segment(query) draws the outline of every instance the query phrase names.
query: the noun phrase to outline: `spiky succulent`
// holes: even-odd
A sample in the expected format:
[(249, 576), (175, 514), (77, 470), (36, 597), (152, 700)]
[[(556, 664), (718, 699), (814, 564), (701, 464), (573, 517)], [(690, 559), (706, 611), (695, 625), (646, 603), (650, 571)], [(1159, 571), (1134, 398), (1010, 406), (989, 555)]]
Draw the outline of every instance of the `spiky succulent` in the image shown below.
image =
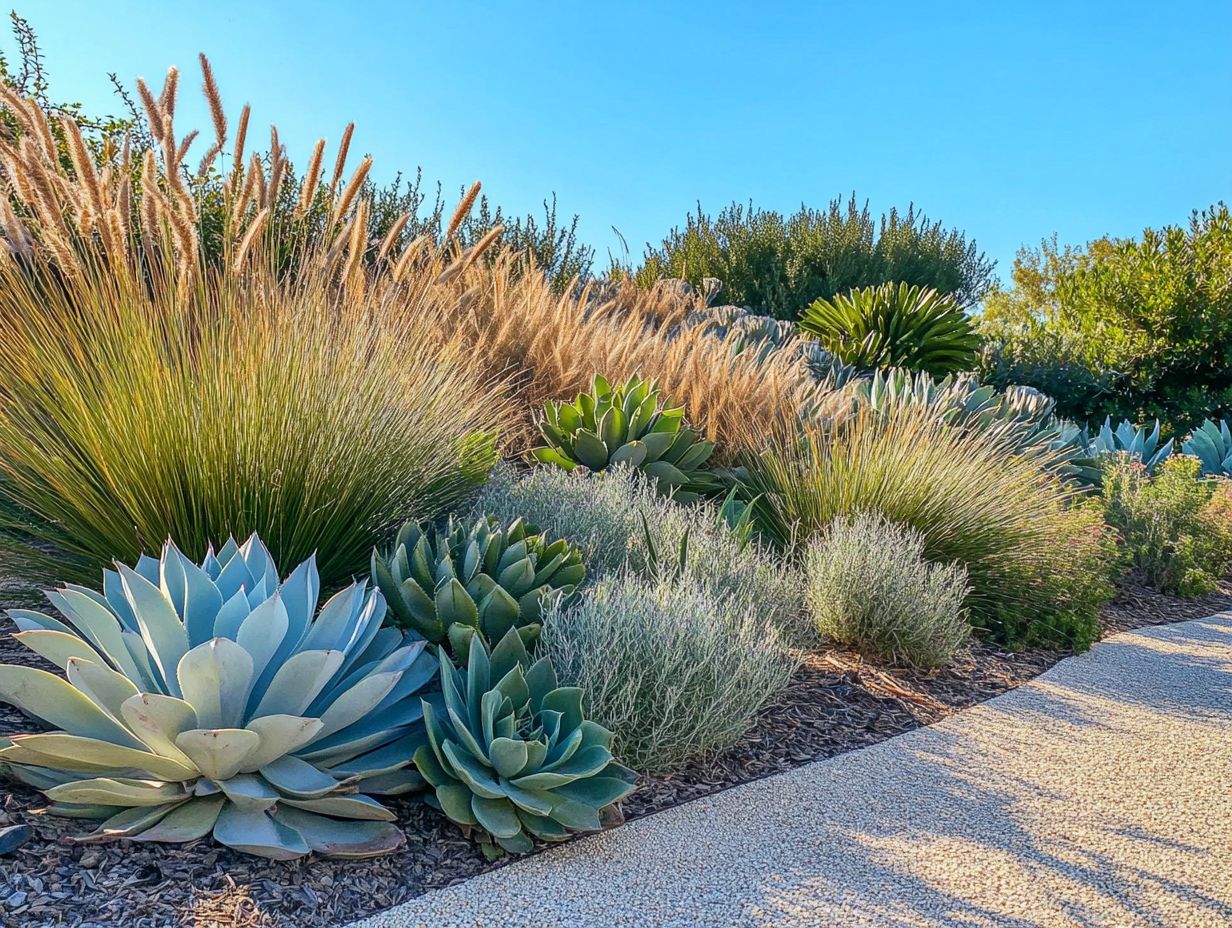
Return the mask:
[(1173, 439), (1160, 443), (1160, 422), (1156, 419), (1152, 429), (1135, 425), (1128, 420), (1123, 420), (1114, 431), (1109, 416), (1089, 446), (1091, 456), (1097, 458), (1107, 455), (1123, 453), (1142, 463), (1149, 474), (1153, 474), (1158, 466), (1171, 455), (1173, 448)]
[(633, 791), (636, 774), (612, 759), (610, 731), (583, 717), (581, 689), (559, 686), (552, 664), (545, 658), (532, 663), (520, 637), (511, 630), (490, 653), (479, 636), (472, 637), (467, 668), (457, 669), (442, 649), (440, 653), (443, 710), (423, 702), (427, 741), (414, 755), (415, 766), (434, 789), (427, 800), (474, 837), (488, 856), (531, 851), (534, 837), (548, 842), (564, 840), (572, 833), (601, 829), (601, 812)]
[(819, 299), (806, 308), (799, 324), (802, 332), (817, 339), (824, 347), (846, 363), (868, 370), (903, 367), (939, 376), (975, 368), (980, 339), (969, 316), (955, 298), (932, 289), (887, 282), (879, 286), (856, 289), (828, 300)]
[(586, 575), (579, 550), (564, 539), (550, 540), (518, 519), (505, 528), (491, 516), (464, 523), (451, 520), (443, 531), (426, 524), (406, 523), (399, 532), (392, 552), (387, 558), (374, 550), (371, 567), (373, 581), (383, 593), (397, 624), (412, 629), (434, 644), (446, 643), (454, 655), (464, 658), (469, 651), (471, 637), (478, 633), (488, 642), (499, 641), (510, 628), (517, 629), (527, 647), (532, 647), (540, 631), (539, 618), (547, 601), (570, 596)]
[(714, 445), (683, 424), (683, 408), (664, 408), (657, 382), (633, 376), (624, 384), (613, 387), (603, 376), (595, 374), (590, 391), (579, 394), (573, 403), (547, 402), (540, 430), (547, 444), (533, 452), (538, 461), (571, 470), (581, 466), (598, 473), (613, 465), (628, 465), (644, 471), (656, 479), (661, 492), (670, 493), (682, 502), (695, 501), (701, 492), (710, 492), (713, 482), (703, 469), (714, 450)]
[(0, 697), (55, 730), (3, 739), (0, 763), (12, 776), (43, 791), (52, 801), (51, 812), (105, 821), (84, 840), (189, 841), (209, 835), (235, 850), (287, 860), (314, 852), (325, 856), (362, 857), (391, 852), (404, 842), (390, 812), (368, 794), (399, 794), (423, 784), (408, 766), (409, 756), (422, 740), (420, 690), (437, 672), (423, 641), (383, 625), (385, 600), (363, 583), (354, 583), (330, 598), (317, 614), (319, 580), (314, 560), (306, 561), (281, 583), (269, 552), (255, 535), (241, 546), (231, 540), (197, 566), (169, 542), (158, 561), (144, 556), (136, 565), (105, 572), (103, 594), (74, 585), (46, 594), (65, 621), (34, 611), (12, 610), (22, 643), (63, 670), (67, 679), (33, 667), (0, 666)]
[(1203, 474), (1214, 476), (1232, 476), (1232, 433), (1226, 420), (1221, 420), (1217, 423), (1208, 419), (1183, 442), (1182, 449), (1183, 453), (1198, 458)]

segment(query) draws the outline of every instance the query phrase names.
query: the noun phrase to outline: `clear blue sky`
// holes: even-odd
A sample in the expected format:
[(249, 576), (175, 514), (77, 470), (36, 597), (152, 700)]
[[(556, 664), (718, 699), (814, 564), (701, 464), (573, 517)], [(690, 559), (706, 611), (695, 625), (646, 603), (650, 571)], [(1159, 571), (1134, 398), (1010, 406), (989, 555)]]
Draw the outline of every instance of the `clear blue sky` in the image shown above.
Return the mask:
[[(699, 201), (712, 211), (735, 198), (786, 211), (854, 190), (877, 210), (910, 202), (974, 236), (1007, 276), (1016, 248), (1054, 233), (1072, 243), (1187, 219), (1190, 210), (1232, 198), (1232, 1), (994, 2), (537, 2), (201, 3), (136, 3), (125, 0), (34, 0), (18, 8), (42, 34), (54, 95), (115, 112), (105, 72), (160, 79), (168, 64), (180, 64), (189, 89), (199, 87), (195, 53), (210, 54), (232, 116), (246, 100), (254, 105), (254, 128), (277, 122), (298, 165), (321, 134), (334, 141), (347, 120), (357, 121), (356, 148), (374, 154), (381, 179), (422, 164), (427, 177), (454, 188), (478, 178), (495, 201), (520, 212), (533, 209), (554, 190), (563, 211), (582, 214), (582, 233), (604, 260), (618, 227), (638, 254)], [(202, 115), (195, 92), (181, 103), (185, 118)]]

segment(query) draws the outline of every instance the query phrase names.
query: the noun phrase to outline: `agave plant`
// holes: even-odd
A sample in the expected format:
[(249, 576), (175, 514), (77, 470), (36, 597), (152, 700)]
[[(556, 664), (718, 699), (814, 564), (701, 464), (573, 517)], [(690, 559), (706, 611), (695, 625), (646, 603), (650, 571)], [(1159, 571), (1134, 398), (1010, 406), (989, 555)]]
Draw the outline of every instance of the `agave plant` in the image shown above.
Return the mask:
[(534, 837), (549, 842), (565, 840), (571, 833), (599, 830), (602, 811), (633, 791), (637, 774), (613, 760), (610, 731), (583, 717), (581, 689), (558, 686), (554, 669), (546, 657), (532, 663), (520, 637), (510, 630), (489, 653), (480, 636), (472, 636), (466, 669), (456, 669), (443, 649), (439, 653), (444, 711), (424, 702), (427, 742), (414, 753), (415, 766), (434, 790), (426, 799), (478, 840), (487, 856), (531, 851)]
[(84, 840), (189, 841), (211, 834), (225, 846), (260, 856), (286, 860), (315, 852), (326, 856), (361, 857), (391, 852), (404, 842), (390, 812), (369, 794), (397, 794), (423, 785), (407, 759), (422, 739), (419, 691), (437, 672), (425, 642), (383, 625), (385, 600), (363, 583), (354, 583), (334, 596), (316, 613), (320, 581), (312, 558), (281, 582), (269, 552), (255, 535), (241, 546), (231, 540), (197, 566), (169, 542), (158, 561), (144, 556), (136, 565), (105, 572), (103, 594), (73, 584), (47, 595), (66, 621), (33, 611), (12, 610), (19, 641), (64, 671), (67, 679), (33, 667), (0, 666), (0, 698), (56, 730), (3, 739), (0, 763), (9, 774), (48, 795), (51, 813), (105, 820)]
[(1221, 420), (1217, 423), (1207, 419), (1200, 427), (1194, 430), (1182, 445), (1183, 453), (1198, 458), (1203, 474), (1217, 476), (1232, 476), (1232, 433), (1226, 420)]
[(955, 297), (917, 286), (887, 283), (879, 286), (856, 289), (828, 300), (819, 299), (806, 308), (799, 324), (803, 333), (814, 338), (844, 362), (868, 370), (903, 367), (939, 376), (975, 368), (980, 339), (970, 318)]
[(1171, 455), (1173, 448), (1173, 439), (1160, 443), (1160, 423), (1158, 418), (1149, 432), (1145, 427), (1136, 426), (1128, 420), (1123, 420), (1114, 431), (1109, 416), (1090, 444), (1090, 455), (1096, 458), (1106, 455), (1123, 453), (1142, 463), (1149, 474), (1153, 474), (1159, 465)]
[(714, 450), (714, 445), (683, 424), (683, 408), (663, 408), (658, 384), (634, 375), (624, 384), (613, 387), (603, 376), (595, 374), (590, 391), (579, 394), (573, 403), (547, 402), (540, 430), (547, 444), (532, 452), (538, 461), (571, 470), (581, 466), (599, 473), (614, 465), (627, 465), (643, 470), (658, 481), (659, 490), (683, 502), (695, 501), (701, 493), (714, 490), (713, 481), (702, 469)]
[(527, 647), (532, 647), (540, 632), (540, 614), (550, 599), (570, 597), (586, 574), (579, 550), (564, 539), (551, 541), (518, 519), (505, 528), (493, 517), (483, 517), (464, 525), (451, 519), (445, 531), (437, 530), (428, 524), (406, 523), (399, 532), (392, 553), (387, 559), (374, 550), (371, 565), (372, 578), (386, 599), (395, 622), (418, 633), (434, 644), (446, 643), (457, 657), (468, 655), (471, 638), (477, 634), (487, 642), (499, 641), (509, 629), (516, 629)]

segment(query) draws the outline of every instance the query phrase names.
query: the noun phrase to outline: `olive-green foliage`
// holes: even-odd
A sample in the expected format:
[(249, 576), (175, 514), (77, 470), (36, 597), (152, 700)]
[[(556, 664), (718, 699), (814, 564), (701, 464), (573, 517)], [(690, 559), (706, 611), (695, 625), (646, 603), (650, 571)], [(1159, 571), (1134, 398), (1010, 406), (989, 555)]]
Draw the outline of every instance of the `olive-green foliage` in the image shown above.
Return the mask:
[(371, 562), (372, 579), (388, 603), (396, 624), (412, 629), (434, 644), (446, 644), (455, 656), (464, 659), (475, 633), (487, 643), (498, 641), (511, 629), (516, 629), (526, 645), (532, 647), (540, 631), (539, 619), (544, 605), (554, 597), (567, 597), (586, 576), (578, 549), (563, 539), (550, 541), (517, 518), (506, 526), (493, 517), (481, 517), (461, 523), (452, 519), (443, 531), (428, 524), (406, 523), (398, 533), (392, 553), (386, 558), (374, 549)]
[(1106, 586), (1106, 570), (1099, 550), (1066, 551), (1072, 520), (1066, 508), (1069, 497), (1059, 479), (1046, 472), (1047, 459), (1014, 455), (1008, 437), (998, 433), (958, 431), (939, 421), (927, 407), (908, 405), (887, 416), (865, 408), (837, 423), (799, 434), (777, 436), (769, 450), (749, 465), (748, 485), (761, 495), (762, 521), (782, 543), (806, 543), (837, 519), (868, 511), (916, 529), (925, 537), (924, 557), (935, 563), (958, 563), (967, 569), (972, 590), (967, 603), (973, 626), (1007, 645), (1034, 641), (1086, 646), (1098, 629), (1096, 599), (1073, 587), (1090, 581)]
[(1232, 349), (1232, 211), (1220, 204), (1202, 212), (1195, 212), (1187, 225), (1145, 230), (1138, 239), (1098, 239), (1082, 249), (1058, 247), (1055, 241), (1044, 243), (1038, 251), (1023, 251), (1014, 265), (1014, 290), (990, 296), (982, 327), (991, 344), (983, 360), (984, 377), (997, 384), (1020, 383), (1033, 385), (1058, 398), (1061, 414), (1080, 421), (1127, 418), (1135, 422), (1158, 418), (1182, 435), (1206, 418), (1225, 415), (1232, 406), (1232, 368), (1226, 361)]
[(427, 800), (477, 840), (488, 857), (530, 852), (535, 838), (550, 842), (565, 840), (573, 833), (601, 829), (601, 812), (633, 791), (637, 775), (612, 759), (612, 733), (584, 717), (582, 690), (559, 685), (551, 661), (544, 657), (532, 663), (520, 636), (512, 628), (490, 652), (479, 635), (471, 638), (466, 669), (456, 668), (443, 649), (439, 653), (443, 708), (422, 701), (427, 742), (414, 753), (415, 767), (433, 788)]
[(672, 773), (691, 761), (732, 746), (748, 728), (760, 710), (786, 685), (794, 668), (772, 627), (757, 605), (756, 597), (734, 589), (723, 595), (688, 574), (649, 577), (626, 570), (605, 578), (569, 609), (556, 607), (545, 615), (540, 651), (551, 658), (563, 680), (582, 688), (591, 717), (614, 732), (621, 760), (640, 771), (657, 774)]
[(733, 531), (712, 503), (679, 504), (660, 495), (652, 478), (626, 467), (613, 468), (599, 479), (550, 467), (540, 467), (523, 475), (506, 466), (498, 467), (477, 498), (474, 511), (491, 513), (504, 521), (523, 516), (556, 536), (567, 538), (582, 549), (584, 563), (595, 580), (628, 567), (646, 578), (656, 573), (648, 545), (663, 553), (661, 560), (671, 561), (687, 537), (687, 556), (684, 571), (718, 597), (737, 596), (754, 607), (758, 614), (793, 637), (798, 637), (803, 608), (800, 574), (780, 556), (738, 529)]
[(971, 635), (963, 604), (967, 591), (967, 572), (961, 565), (930, 564), (924, 557), (925, 538), (916, 530), (888, 522), (879, 515), (864, 513), (838, 520), (810, 543), (805, 560), (808, 606), (819, 633), (841, 643), (852, 645), (870, 656), (927, 667), (943, 666)]
[(533, 451), (535, 458), (540, 462), (570, 470), (580, 467), (599, 474), (616, 464), (636, 468), (655, 478), (660, 491), (682, 502), (696, 500), (700, 493), (718, 488), (716, 478), (702, 470), (716, 447), (684, 424), (682, 407), (665, 408), (657, 383), (634, 375), (625, 384), (613, 386), (602, 376), (595, 373), (591, 390), (579, 394), (574, 402), (546, 402), (540, 429), (547, 444)]
[(1106, 520), (1120, 533), (1129, 564), (1151, 585), (1162, 591), (1192, 597), (1212, 591), (1232, 568), (1232, 483), (1222, 478), (1199, 480), (1200, 466), (1197, 459), (1180, 455), (1163, 462), (1153, 479), (1141, 463), (1121, 454), (1107, 461), (1103, 474), (1102, 497)]
[(848, 202), (836, 197), (825, 210), (803, 207), (791, 216), (734, 203), (712, 218), (699, 207), (687, 216), (685, 227), (671, 230), (658, 248), (648, 250), (635, 278), (645, 286), (662, 277), (684, 278), (699, 288), (705, 277), (721, 280), (723, 300), (783, 319), (796, 319), (810, 302), (858, 288), (892, 281), (927, 287), (955, 295), (962, 306), (974, 305), (991, 284), (994, 263), (960, 232), (930, 221), (912, 206), (903, 214), (894, 209), (875, 220), (866, 204), (861, 207), (853, 194)]
[(954, 298), (931, 289), (900, 283), (886, 283), (850, 291), (828, 299), (820, 298), (807, 307), (800, 322), (800, 329), (845, 363), (866, 370), (903, 368), (939, 377), (974, 368), (980, 341), (970, 318)]

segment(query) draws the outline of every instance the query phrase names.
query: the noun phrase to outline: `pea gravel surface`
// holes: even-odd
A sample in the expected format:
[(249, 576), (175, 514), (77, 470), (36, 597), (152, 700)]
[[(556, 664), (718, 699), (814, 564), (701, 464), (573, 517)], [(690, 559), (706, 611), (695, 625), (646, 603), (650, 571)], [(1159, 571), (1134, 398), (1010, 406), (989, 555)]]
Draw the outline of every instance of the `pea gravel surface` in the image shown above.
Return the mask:
[(1117, 634), (1082, 656), (1066, 658), (1032, 682), (929, 727), (694, 801), (426, 895), (356, 924), (354, 928), (623, 928), (720, 928), (724, 926), (828, 926), (892, 928), (940, 927), (1218, 928), (1232, 922), (1232, 614)]

